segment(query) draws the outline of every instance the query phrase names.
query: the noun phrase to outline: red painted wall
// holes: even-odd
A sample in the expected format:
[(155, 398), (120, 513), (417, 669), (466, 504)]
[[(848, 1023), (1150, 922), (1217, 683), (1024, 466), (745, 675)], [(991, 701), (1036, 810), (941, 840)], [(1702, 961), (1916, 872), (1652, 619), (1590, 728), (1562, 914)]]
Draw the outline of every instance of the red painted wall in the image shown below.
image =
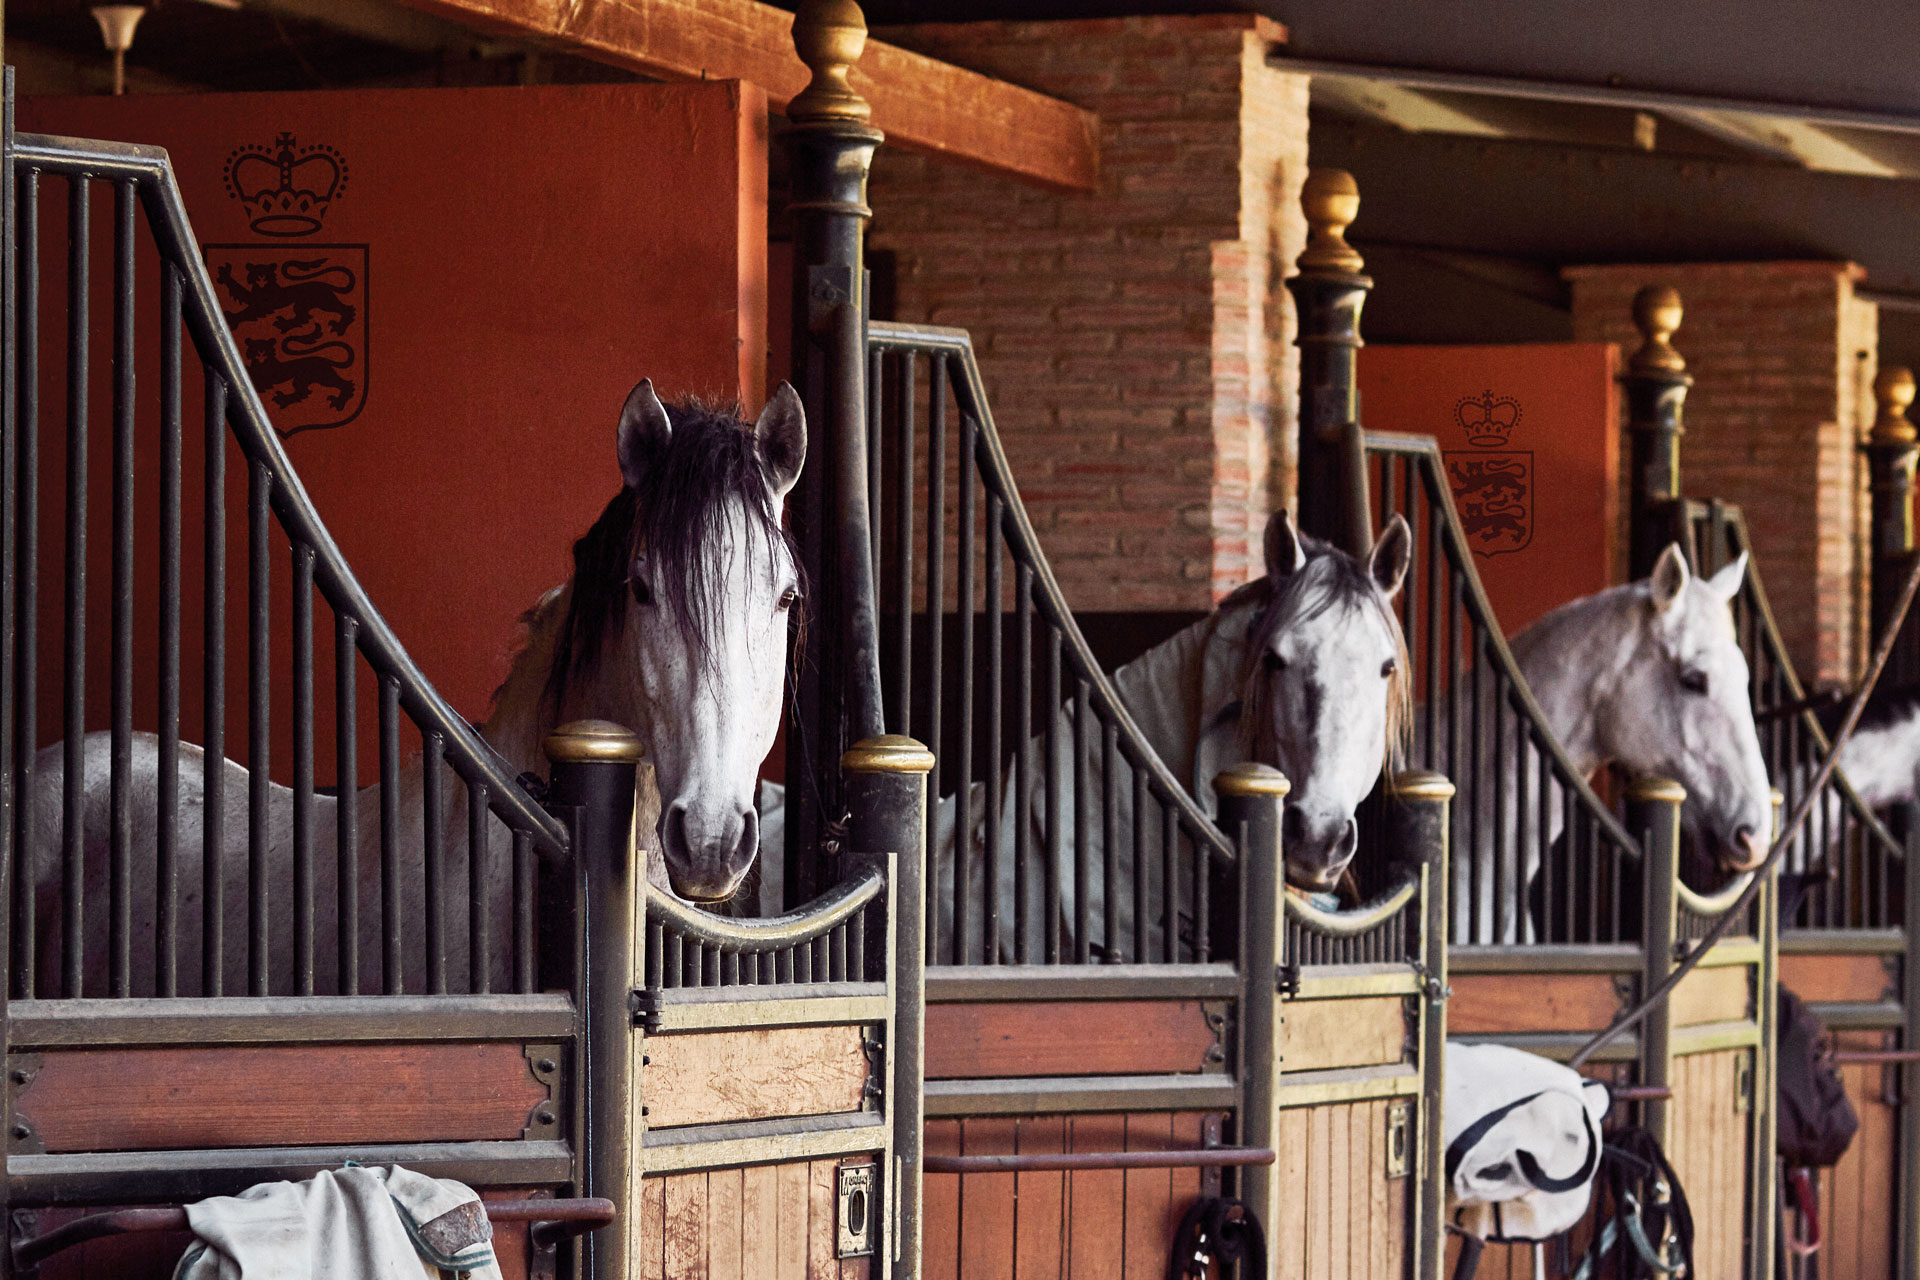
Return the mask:
[[(766, 369), (766, 108), (758, 88), (718, 81), (698, 84), (35, 100), (19, 104), (20, 128), (167, 146), (199, 241), (213, 267), (269, 264), (284, 274), (334, 268), (354, 317), (326, 310), (252, 319), (243, 332), (290, 358), (278, 321), (296, 320), (303, 354), (321, 345), (349, 388), (336, 410), (328, 387), (271, 410), (286, 425), (311, 425), (285, 442), (303, 483), (368, 591), (429, 677), (461, 713), (478, 720), (507, 668), (517, 615), (570, 571), (570, 548), (618, 487), (613, 433), (623, 395), (644, 375), (669, 396), (693, 393), (761, 403)], [(59, 738), (62, 477), (65, 447), (65, 267), (49, 236), (42, 307), (41, 742)], [(87, 727), (106, 727), (109, 535), (111, 194), (95, 192), (92, 403), (88, 417), (91, 477)], [(139, 261), (136, 723), (153, 724), (158, 456), (157, 264), (144, 245)], [(190, 367), (187, 385), (184, 736), (200, 741), (200, 376)], [(245, 761), (245, 466), (228, 446), (228, 754)], [(275, 527), (274, 774), (285, 776), (291, 657), (285, 638), (290, 569)], [(297, 217), (263, 224), (279, 180), (273, 163), (243, 158), (292, 134)], [(331, 616), (317, 606), (316, 700), (332, 705)], [(64, 236), (68, 202), (61, 184), (47, 183), (41, 220)], [(362, 668), (362, 779), (371, 777), (373, 701)], [(322, 715), (319, 776), (331, 779), (331, 749)], [(319, 224), (302, 235), (270, 235), (303, 218)]]

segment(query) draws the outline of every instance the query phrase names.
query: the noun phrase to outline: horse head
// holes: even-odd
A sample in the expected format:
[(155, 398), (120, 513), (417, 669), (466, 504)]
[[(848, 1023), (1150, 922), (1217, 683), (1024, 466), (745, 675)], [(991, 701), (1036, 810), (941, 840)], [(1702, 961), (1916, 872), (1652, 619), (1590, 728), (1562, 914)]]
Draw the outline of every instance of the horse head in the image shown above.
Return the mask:
[(1356, 809), (1372, 789), (1410, 719), (1405, 643), (1389, 602), (1403, 582), (1412, 554), (1412, 537), (1404, 518), (1393, 516), (1366, 561), (1299, 533), (1284, 511), (1270, 518), (1264, 540), (1269, 600), (1250, 630), (1243, 673), (1243, 723), (1252, 757), (1282, 769), (1293, 786), (1284, 810), (1282, 843), (1289, 880), (1305, 888), (1329, 888), (1344, 872), (1357, 846)]
[(1692, 573), (1677, 543), (1662, 553), (1650, 578), (1632, 587), (1638, 602), (1630, 634), (1623, 639), (1619, 664), (1594, 701), (1594, 727), (1603, 753), (1637, 775), (1672, 777), (1688, 792), (1682, 820), (1697, 847), (1709, 852), (1728, 871), (1757, 867), (1769, 850), (1772, 818), (1769, 782), (1752, 712), (1748, 666), (1739, 644), (1729, 604), (1738, 593), (1747, 566), (1745, 554), (1705, 580)]
[(791, 387), (782, 383), (754, 423), (692, 401), (664, 406), (646, 380), (628, 396), (618, 422), (617, 451), (624, 487), (576, 548), (571, 597), (547, 690), (558, 716), (573, 712), (626, 718), (642, 732), (660, 795), (659, 846), (673, 891), (693, 901), (720, 901), (735, 892), (759, 852), (756, 776), (780, 725), (791, 615), (802, 590), (796, 557), (781, 523), (781, 509), (805, 462), (806, 432), (803, 407)]

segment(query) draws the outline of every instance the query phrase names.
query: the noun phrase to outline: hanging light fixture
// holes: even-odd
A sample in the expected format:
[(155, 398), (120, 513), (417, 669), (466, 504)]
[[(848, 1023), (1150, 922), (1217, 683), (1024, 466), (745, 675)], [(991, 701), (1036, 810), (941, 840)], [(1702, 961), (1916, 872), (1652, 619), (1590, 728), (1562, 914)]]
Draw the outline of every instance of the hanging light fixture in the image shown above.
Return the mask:
[(125, 91), (125, 56), (132, 43), (136, 27), (146, 11), (145, 5), (129, 4), (96, 5), (90, 10), (100, 28), (103, 40), (113, 59), (113, 94), (120, 97)]

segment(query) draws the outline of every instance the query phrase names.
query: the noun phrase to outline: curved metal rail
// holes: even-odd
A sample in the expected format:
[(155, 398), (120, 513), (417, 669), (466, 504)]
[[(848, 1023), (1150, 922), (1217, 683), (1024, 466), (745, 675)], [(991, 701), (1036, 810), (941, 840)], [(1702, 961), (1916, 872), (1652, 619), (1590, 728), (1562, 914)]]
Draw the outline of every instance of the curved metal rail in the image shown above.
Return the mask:
[(661, 991), (674, 988), (860, 981), (882, 976), (882, 971), (869, 972), (869, 953), (881, 967), (885, 964), (881, 937), (870, 937), (869, 907), (891, 910), (889, 878), (883, 860), (870, 860), (803, 907), (772, 917), (723, 917), (682, 901), (649, 881), (645, 888), (647, 994), (651, 1000)]
[(1350, 909), (1331, 911), (1317, 907), (1297, 893), (1289, 892), (1284, 900), (1288, 922), (1327, 938), (1353, 938), (1377, 928), (1392, 919), (1412, 902), (1419, 889), (1419, 876), (1417, 872), (1401, 874), (1391, 886), (1368, 902)]
[(1381, 520), (1397, 513), (1407, 516), (1422, 551), (1398, 601), (1423, 711), (1411, 745), (1416, 764), (1447, 774), (1459, 789), (1452, 808), (1453, 883), (1451, 901), (1455, 944), (1508, 944), (1623, 941), (1631, 931), (1638, 907), (1624, 903), (1623, 882), (1629, 865), (1642, 861), (1641, 845), (1573, 765), (1550, 729), (1510, 649), (1477, 573), (1436, 440), (1424, 435), (1366, 431), (1364, 443)]
[(843, 881), (802, 907), (777, 916), (736, 918), (717, 916), (685, 902), (650, 882), (646, 887), (646, 911), (648, 922), (668, 928), (683, 938), (725, 953), (759, 952), (812, 942), (845, 923), (886, 890), (886, 874), (877, 868), (870, 867)]

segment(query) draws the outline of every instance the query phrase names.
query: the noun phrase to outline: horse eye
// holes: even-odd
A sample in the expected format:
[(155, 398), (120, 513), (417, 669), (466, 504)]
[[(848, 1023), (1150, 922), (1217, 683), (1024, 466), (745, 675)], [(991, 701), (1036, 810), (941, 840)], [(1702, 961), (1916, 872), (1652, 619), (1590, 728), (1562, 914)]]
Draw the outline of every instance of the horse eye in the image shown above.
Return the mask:
[(1287, 664), (1286, 659), (1276, 653), (1269, 651), (1264, 656), (1263, 660), (1266, 671), (1270, 673), (1277, 673), (1286, 669)]
[(1394, 674), (1396, 670), (1396, 664), (1395, 660), (1390, 658), (1383, 662), (1381, 670), (1381, 674), (1382, 678), (1391, 678)]
[(1707, 674), (1703, 671), (1691, 669), (1681, 672), (1680, 681), (1683, 688), (1690, 692), (1705, 695), (1709, 689), (1709, 679)]
[(777, 610), (783, 612), (789, 610), (799, 599), (798, 589), (788, 588), (780, 597), (777, 603)]
[(635, 603), (643, 606), (653, 604), (653, 595), (649, 586), (644, 579), (637, 577), (632, 577), (629, 581), (631, 593)]

